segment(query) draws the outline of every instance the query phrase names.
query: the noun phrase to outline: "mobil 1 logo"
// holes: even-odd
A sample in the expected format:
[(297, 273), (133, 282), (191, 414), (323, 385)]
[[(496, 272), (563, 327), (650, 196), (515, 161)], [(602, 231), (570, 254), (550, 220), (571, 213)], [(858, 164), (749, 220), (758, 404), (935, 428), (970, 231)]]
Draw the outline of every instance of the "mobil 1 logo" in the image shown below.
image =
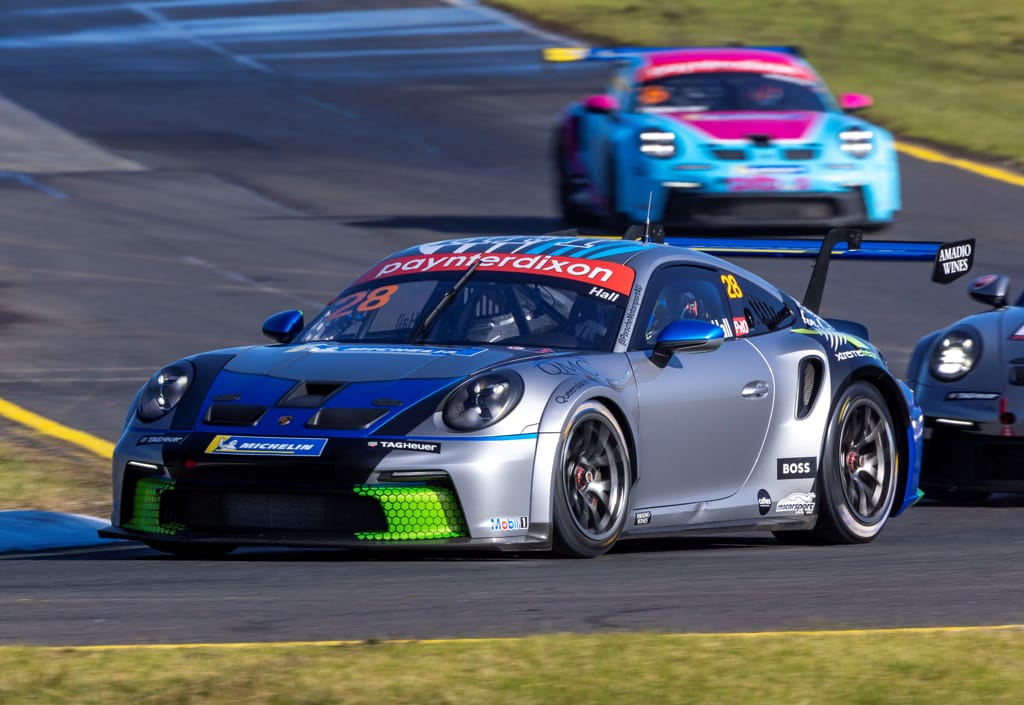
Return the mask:
[(781, 480), (792, 479), (814, 478), (816, 476), (817, 464), (817, 460), (814, 456), (804, 458), (787, 458), (777, 459), (777, 479)]

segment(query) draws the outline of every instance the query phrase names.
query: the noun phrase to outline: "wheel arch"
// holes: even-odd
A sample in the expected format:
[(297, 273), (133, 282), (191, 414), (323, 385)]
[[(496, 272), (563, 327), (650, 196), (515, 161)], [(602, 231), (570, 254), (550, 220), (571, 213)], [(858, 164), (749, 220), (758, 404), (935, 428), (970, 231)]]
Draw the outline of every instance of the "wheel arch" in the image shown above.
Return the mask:
[(632, 484), (638, 480), (637, 458), (637, 448), (633, 425), (629, 421), (627, 416), (621, 407), (610, 397), (601, 395), (596, 395), (585, 400), (599, 402), (608, 409), (619, 425), (625, 439), (629, 453), (630, 471)]

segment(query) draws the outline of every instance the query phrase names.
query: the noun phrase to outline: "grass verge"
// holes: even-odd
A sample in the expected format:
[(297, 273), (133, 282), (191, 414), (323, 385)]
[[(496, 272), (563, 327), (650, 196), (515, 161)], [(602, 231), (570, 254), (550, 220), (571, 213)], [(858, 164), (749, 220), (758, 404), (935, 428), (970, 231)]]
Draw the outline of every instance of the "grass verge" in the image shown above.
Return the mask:
[(1005, 629), (990, 631), (856, 632), (747, 635), (664, 635), (652, 634), (550, 635), (508, 640), (231, 647), (97, 649), (0, 647), (0, 702), (90, 705), (159, 705), (240, 703), (382, 705), (413, 703), (476, 704), (499, 701), (526, 705), (618, 705), (637, 702), (721, 705), (757, 703), (872, 705), (882, 703), (963, 705), (1017, 703), (1024, 688), (1024, 630)]
[(716, 45), (737, 42), (753, 45), (798, 45), (835, 92), (867, 92), (877, 101), (864, 116), (889, 128), (903, 138), (952, 147), (968, 155), (992, 157), (1005, 166), (1024, 167), (1024, 129), (1020, 129), (1024, 103), (1021, 79), (1024, 74), (1024, 14), (1019, 0), (990, 0), (982, 4), (947, 0), (804, 0), (708, 2), (704, 0), (559, 0), (488, 0), (488, 4), (513, 12), (559, 32), (600, 45)]
[(101, 517), (109, 517), (111, 500), (110, 461), (71, 445), (47, 438), (13, 423), (2, 421), (0, 425), (0, 510), (37, 510), (84, 514)]

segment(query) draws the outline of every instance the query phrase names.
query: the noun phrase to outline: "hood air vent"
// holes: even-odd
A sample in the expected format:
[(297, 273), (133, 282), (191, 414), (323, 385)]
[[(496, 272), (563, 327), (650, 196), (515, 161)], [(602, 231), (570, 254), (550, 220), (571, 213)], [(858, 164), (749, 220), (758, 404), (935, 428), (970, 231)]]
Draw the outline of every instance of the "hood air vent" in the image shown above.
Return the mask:
[(299, 383), (294, 387), (277, 403), (277, 407), (304, 408), (316, 408), (321, 406), (334, 394), (346, 386), (345, 382), (311, 382), (305, 381)]
[(214, 403), (209, 406), (204, 417), (205, 422), (212, 425), (233, 426), (254, 426), (268, 408), (261, 405)]
[(388, 409), (372, 408), (325, 408), (319, 410), (306, 425), (310, 428), (337, 430), (361, 430), (367, 428), (378, 419), (388, 413)]

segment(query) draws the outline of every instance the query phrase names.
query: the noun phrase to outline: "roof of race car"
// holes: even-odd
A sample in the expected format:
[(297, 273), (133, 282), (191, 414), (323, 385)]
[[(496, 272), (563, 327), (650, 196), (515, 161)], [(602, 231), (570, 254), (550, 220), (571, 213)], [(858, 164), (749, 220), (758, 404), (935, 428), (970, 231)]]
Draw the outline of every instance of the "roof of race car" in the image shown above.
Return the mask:
[(670, 49), (639, 54), (640, 63), (635, 76), (636, 82), (645, 82), (669, 76), (700, 73), (717, 73), (736, 72), (772, 74), (816, 83), (820, 79), (805, 62), (791, 52), (760, 48), (723, 47), (710, 48)]

